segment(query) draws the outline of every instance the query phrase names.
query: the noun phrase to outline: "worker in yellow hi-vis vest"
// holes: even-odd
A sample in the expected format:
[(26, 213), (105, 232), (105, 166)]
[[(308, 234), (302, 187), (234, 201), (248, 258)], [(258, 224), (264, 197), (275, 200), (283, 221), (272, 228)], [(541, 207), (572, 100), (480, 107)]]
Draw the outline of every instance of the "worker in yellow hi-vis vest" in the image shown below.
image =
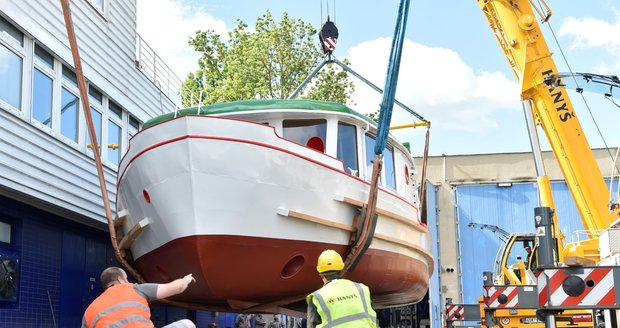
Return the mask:
[(307, 296), (308, 309), (307, 316), (307, 328), (322, 327), (346, 328), (350, 327), (363, 328), (369, 327), (376, 328), (376, 312), (371, 308), (370, 293), (368, 287), (363, 284), (354, 282), (346, 279), (341, 279), (341, 275), (344, 264), (341, 256), (335, 250), (326, 250), (319, 256), (317, 264), (317, 269), (324, 284), (322, 288)]

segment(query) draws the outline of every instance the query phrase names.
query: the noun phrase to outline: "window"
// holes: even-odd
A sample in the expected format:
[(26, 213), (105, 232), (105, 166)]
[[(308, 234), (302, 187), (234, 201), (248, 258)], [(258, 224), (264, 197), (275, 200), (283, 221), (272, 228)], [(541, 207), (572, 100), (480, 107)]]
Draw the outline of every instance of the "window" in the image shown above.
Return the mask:
[[(91, 112), (92, 119), (95, 131), (96, 138), (100, 149), (101, 151), (102, 145), (101, 132), (102, 114), (98, 110), (91, 106), (90, 108)], [(90, 135), (87, 128), (86, 138), (87, 142), (87, 148), (92, 152), (93, 147)]]
[(64, 136), (77, 143), (78, 141), (78, 120), (79, 102), (79, 98), (71, 92), (64, 87), (63, 86), (61, 93), (61, 107), (60, 111), (61, 119), (61, 134)]
[(1, 16), (0, 15), (0, 34), (2, 33), (1, 32), (5, 32), (8, 36), (12, 38), (15, 43), (21, 47), (23, 47), (24, 43), (24, 40), (23, 33), (18, 29)]
[(105, 5), (105, 0), (89, 0), (90, 3), (97, 9), (102, 13), (104, 13)]
[(33, 93), (32, 116), (33, 118), (47, 127), (51, 127), (52, 105), (52, 79), (44, 73), (39, 70), (36, 67), (33, 72)]
[(365, 162), (367, 170), (366, 175), (366, 180), (369, 181), (371, 180), (372, 171), (373, 167), (373, 163), (375, 155), (374, 153), (374, 149), (376, 141), (374, 136), (367, 134), (365, 136), (366, 162)]
[(76, 143), (78, 143), (79, 129), (79, 111), (80, 101), (78, 96), (77, 79), (75, 73), (67, 67), (63, 65), (62, 70), (61, 104), (60, 107), (60, 131), (63, 136)]
[(23, 59), (0, 43), (0, 100), (17, 109), (21, 109), (22, 70)]
[(129, 115), (129, 123), (127, 131), (127, 140), (129, 141), (139, 130), (139, 125), (140, 125), (139, 121), (135, 118), (133, 116)]
[(338, 124), (337, 151), (337, 158), (343, 161), (347, 173), (357, 176), (359, 176), (357, 153), (357, 149), (356, 130), (355, 126), (340, 122)]
[(8, 223), (1, 221), (0, 222), (0, 243), (11, 244), (12, 242), (12, 233), (11, 231), (12, 225)]
[(0, 100), (12, 107), (21, 111), (22, 82), (23, 64), (25, 51), (24, 50), (24, 34), (0, 15)]
[(121, 148), (121, 141), (122, 112), (122, 108), (113, 102), (109, 100), (108, 121), (108, 128), (107, 151), (107, 158), (109, 162), (117, 166), (120, 162)]
[(325, 119), (314, 119), (310, 120), (283, 120), (283, 132), (284, 138), (295, 142), (304, 145), (311, 147), (319, 151), (319, 143), (322, 142), (324, 151), (326, 136), (326, 132), (327, 124)]
[(89, 91), (90, 101), (91, 105), (96, 105), (97, 107), (101, 107), (103, 104), (103, 97), (102, 93), (93, 87), (89, 87)]
[(32, 118), (45, 126), (51, 128), (52, 124), (53, 82), (55, 74), (54, 67), (54, 57), (35, 43), (33, 78), (32, 103)]
[(384, 150), (383, 165), (383, 169), (385, 173), (385, 186), (392, 189), (396, 189), (395, 175), (394, 162), (394, 156), (392, 147), (387, 146)]
[[(386, 146), (383, 153), (383, 171), (385, 175), (385, 181), (381, 184), (392, 189), (396, 189), (395, 178), (394, 161), (394, 157), (392, 147)], [(366, 180), (370, 182), (371, 178), (374, 158), (375, 156), (374, 149), (376, 141), (376, 137), (368, 134), (365, 135), (366, 157), (366, 165), (367, 169)]]

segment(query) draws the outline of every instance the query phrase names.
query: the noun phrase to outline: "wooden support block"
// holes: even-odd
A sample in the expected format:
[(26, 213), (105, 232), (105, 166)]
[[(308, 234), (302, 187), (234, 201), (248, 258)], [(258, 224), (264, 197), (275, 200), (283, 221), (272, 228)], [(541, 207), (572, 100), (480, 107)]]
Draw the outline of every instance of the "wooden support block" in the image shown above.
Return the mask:
[(123, 250), (128, 249), (130, 248), (134, 241), (135, 241), (142, 231), (150, 222), (148, 218), (145, 218), (139, 222), (127, 232), (119, 244), (119, 249)]
[(596, 264), (594, 260), (584, 258), (576, 256), (568, 256), (564, 258), (564, 263), (568, 266), (593, 266)]
[(117, 213), (117, 215), (114, 220), (114, 226), (117, 228), (123, 225), (127, 218), (127, 214), (128, 214), (126, 210), (122, 210)]

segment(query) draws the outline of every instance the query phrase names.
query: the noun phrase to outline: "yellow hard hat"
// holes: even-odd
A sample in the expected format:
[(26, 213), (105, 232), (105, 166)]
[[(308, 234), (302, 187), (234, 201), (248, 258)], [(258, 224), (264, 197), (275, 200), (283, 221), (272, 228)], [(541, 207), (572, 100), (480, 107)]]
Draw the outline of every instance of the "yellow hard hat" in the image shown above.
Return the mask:
[(317, 272), (322, 273), (328, 271), (340, 271), (344, 268), (344, 264), (341, 256), (336, 251), (329, 249), (331, 250), (326, 250), (322, 252), (318, 259), (317, 264)]

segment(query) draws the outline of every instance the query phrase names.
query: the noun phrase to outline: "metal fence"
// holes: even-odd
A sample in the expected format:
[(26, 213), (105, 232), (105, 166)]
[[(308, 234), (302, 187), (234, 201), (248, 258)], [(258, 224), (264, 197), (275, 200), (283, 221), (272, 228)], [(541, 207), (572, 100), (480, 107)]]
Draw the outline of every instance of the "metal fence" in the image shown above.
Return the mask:
[(181, 97), (180, 92), (182, 85), (182, 81), (169, 67), (142, 38), (140, 35), (136, 34), (136, 58), (135, 62), (136, 68), (142, 72), (145, 76), (157, 86), (165, 96), (169, 98), (175, 105), (180, 106), (181, 104)]

